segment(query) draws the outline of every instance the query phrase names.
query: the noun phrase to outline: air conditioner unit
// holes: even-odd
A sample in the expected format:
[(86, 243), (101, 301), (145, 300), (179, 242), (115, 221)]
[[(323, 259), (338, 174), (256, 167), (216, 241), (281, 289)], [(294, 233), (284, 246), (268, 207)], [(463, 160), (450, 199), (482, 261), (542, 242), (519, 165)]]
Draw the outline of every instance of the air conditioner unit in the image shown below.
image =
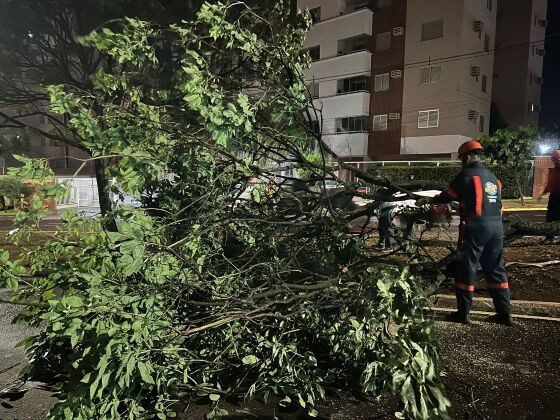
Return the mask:
[(482, 32), (484, 29), (484, 23), (481, 21), (474, 21), (473, 24), (473, 31), (478, 32)]
[(545, 54), (545, 49), (537, 48), (536, 50), (536, 54), (539, 56), (544, 56)]
[(399, 120), (401, 118), (401, 114), (399, 113), (389, 113), (388, 116), (389, 119), (392, 120)]
[(539, 19), (538, 24), (539, 22), (539, 25), (545, 28), (547, 27), (547, 20), (545, 19)]
[(390, 77), (393, 78), (401, 78), (402, 76), (402, 70), (392, 70), (390, 73)]
[(479, 76), (481, 71), (480, 67), (476, 66), (471, 66), (470, 71), (471, 76), (476, 77), (478, 77)]
[(468, 113), (468, 119), (471, 120), (477, 120), (479, 116), (479, 114), (478, 112), (473, 110), (469, 110)]
[(396, 27), (394, 27), (392, 31), (393, 36), (402, 36), (404, 33), (404, 27), (400, 26)]

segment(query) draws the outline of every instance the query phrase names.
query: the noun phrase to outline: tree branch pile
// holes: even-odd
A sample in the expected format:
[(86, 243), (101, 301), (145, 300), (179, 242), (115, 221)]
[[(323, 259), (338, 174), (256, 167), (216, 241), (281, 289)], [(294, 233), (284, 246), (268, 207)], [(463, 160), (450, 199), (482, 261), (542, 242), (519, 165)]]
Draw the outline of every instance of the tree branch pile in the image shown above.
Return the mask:
[[(374, 214), (382, 196), (360, 210), (351, 207), (356, 185), (339, 180), (333, 167), (344, 168), (387, 191), (403, 190), (339, 161), (321, 135), (321, 113), (310, 98), (302, 75), (310, 60), (301, 50), (310, 19), (308, 15), (290, 13), (283, 1), (264, 17), (240, 2), (205, 4), (194, 21), (163, 27), (132, 19), (81, 38), (82, 45), (112, 57), (116, 65), (93, 76), (94, 95), (62, 84), (48, 87), (51, 111), (68, 119), (78, 136), (87, 140), (94, 156), (117, 156), (107, 173), (116, 179), (115, 192), (134, 196), (143, 202), (142, 208), (119, 207), (105, 219), (84, 219), (74, 214), (65, 215), (65, 226), (22, 261), (12, 261), (6, 252), (1, 254), (3, 283), (14, 291), (13, 302), (30, 304), (18, 319), (40, 327), (41, 332), (23, 343), (32, 361), (25, 374), (51, 371), (60, 389), (60, 400), (51, 411), (50, 418), (172, 418), (181, 400), (197, 398), (212, 405), (208, 418), (224, 416), (220, 403), (227, 397), (282, 398), (282, 404), (298, 404), (316, 417), (315, 402), (325, 398), (325, 386), (347, 380), (373, 396), (389, 391), (401, 397), (402, 417), (429, 419), (445, 418), (448, 405), (439, 377), (438, 352), (431, 322), (422, 316), (425, 297), (416, 279), (404, 268), (393, 267), (362, 253), (363, 235), (348, 236), (348, 223)], [(38, 206), (18, 216), (16, 240), (30, 234), (30, 226), (37, 226), (43, 211)], [(28, 161), (15, 174), (45, 180), (51, 175), (40, 162)], [(305, 182), (289, 176), (288, 169), (303, 168), (315, 182)], [(57, 197), (64, 192), (62, 186), (45, 186), (42, 193)], [(107, 230), (107, 220), (119, 223), (117, 232)], [(171, 51), (172, 60), (161, 61), (160, 51)], [(312, 161), (305, 156), (318, 150), (322, 159)], [(325, 188), (330, 179), (340, 182), (339, 189)]]

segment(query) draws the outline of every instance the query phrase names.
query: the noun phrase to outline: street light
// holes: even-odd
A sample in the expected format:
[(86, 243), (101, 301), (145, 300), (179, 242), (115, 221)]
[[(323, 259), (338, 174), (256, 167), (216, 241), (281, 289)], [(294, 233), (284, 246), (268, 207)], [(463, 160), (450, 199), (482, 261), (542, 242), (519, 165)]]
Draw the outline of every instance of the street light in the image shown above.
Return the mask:
[(540, 151), (542, 155), (546, 154), (550, 151), (551, 147), (550, 145), (546, 144), (540, 144), (539, 147)]

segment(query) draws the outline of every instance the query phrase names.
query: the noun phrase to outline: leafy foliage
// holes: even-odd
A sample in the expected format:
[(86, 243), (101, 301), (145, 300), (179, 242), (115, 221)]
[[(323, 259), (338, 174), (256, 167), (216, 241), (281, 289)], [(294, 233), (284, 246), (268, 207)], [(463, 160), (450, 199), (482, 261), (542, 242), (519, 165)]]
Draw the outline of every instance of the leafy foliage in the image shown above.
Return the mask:
[(506, 128), (497, 130), (492, 136), (483, 136), (480, 140), (484, 147), (485, 154), (488, 158), (490, 162), (495, 162), (509, 171), (514, 177), (520, 198), (523, 199), (524, 187), (527, 180), (530, 167), (529, 161), (532, 159), (539, 136), (537, 128), (533, 126), (520, 127), (516, 128)]
[[(332, 154), (311, 121), (318, 111), (309, 104), (302, 72), (310, 58), (301, 53), (305, 33), (311, 22), (308, 15), (290, 13), (283, 1), (264, 17), (240, 2), (203, 4), (196, 20), (163, 28), (130, 18), (122, 22), (121, 30), (95, 32), (81, 39), (84, 46), (93, 46), (116, 58), (114, 70), (94, 74), (95, 96), (64, 86), (49, 86), (52, 112), (67, 115), (73, 130), (86, 140), (94, 156), (112, 156), (116, 190), (139, 197), (145, 205), (138, 209), (119, 207), (110, 217), (119, 220), (119, 232), (107, 232), (103, 219), (85, 219), (69, 212), (63, 227), (43, 244), (25, 255), (27, 279), (21, 279), (22, 261), (11, 262), (4, 253), (2, 278), (15, 292), (13, 299), (29, 306), (17, 319), (41, 327), (40, 334), (22, 342), (33, 361), (24, 374), (47, 370), (55, 372), (60, 398), (49, 418), (173, 418), (180, 400), (203, 398), (214, 407), (207, 418), (226, 415), (219, 403), (231, 395), (268, 399), (277, 396), (306, 408), (311, 416), (316, 416), (315, 403), (325, 397), (325, 386), (345, 375), (359, 374), (363, 391), (376, 395), (388, 390), (401, 396), (403, 416), (426, 419), (446, 418), (447, 404), (438, 375), (438, 352), (431, 325), (421, 312), (426, 300), (417, 280), (408, 271), (387, 266), (362, 252), (363, 238), (348, 235), (348, 223), (362, 215), (347, 206), (356, 186), (344, 183), (330, 169), (306, 157), (306, 151), (318, 148), (326, 155)], [(334, 178), (345, 187), (334, 195), (277, 173), (276, 167), (287, 162), (319, 179)], [(160, 65), (157, 51), (164, 48), (178, 55), (171, 67)], [(38, 209), (22, 214), (16, 240), (31, 233), (24, 228), (26, 219), (40, 216)], [(24, 177), (41, 167), (28, 161), (19, 174)], [(248, 196), (245, 192), (251, 178), (260, 179)], [(376, 178), (361, 172), (360, 177), (375, 183)], [(47, 168), (34, 178), (47, 180)], [(63, 193), (58, 187), (48, 192), (56, 196)]]
[[(420, 186), (429, 189), (441, 189), (448, 185), (457, 175), (461, 170), (460, 166), (450, 165), (433, 166), (419, 165), (401, 166), (394, 166), (374, 167), (369, 170), (371, 174), (388, 180), (393, 183), (407, 188), (411, 185)], [(502, 195), (503, 199), (511, 199), (520, 198), (519, 187), (518, 189), (516, 174), (510, 167), (499, 164), (492, 164), (488, 166), (496, 176), (501, 181), (503, 186)]]

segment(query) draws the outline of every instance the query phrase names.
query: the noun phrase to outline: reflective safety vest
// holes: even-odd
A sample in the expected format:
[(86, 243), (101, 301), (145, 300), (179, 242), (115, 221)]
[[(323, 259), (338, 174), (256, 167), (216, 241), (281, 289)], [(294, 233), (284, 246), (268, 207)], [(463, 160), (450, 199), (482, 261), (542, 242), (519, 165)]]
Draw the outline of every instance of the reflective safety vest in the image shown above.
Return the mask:
[(502, 199), (501, 195), (502, 189), (502, 184), (491, 171), (486, 168), (479, 162), (474, 162), (463, 169), (459, 174), (443, 192), (436, 198), (435, 202), (441, 202), (458, 201), (460, 204), (460, 211), (461, 217), (464, 221), (474, 219), (482, 220), (500, 218), (503, 212)]

